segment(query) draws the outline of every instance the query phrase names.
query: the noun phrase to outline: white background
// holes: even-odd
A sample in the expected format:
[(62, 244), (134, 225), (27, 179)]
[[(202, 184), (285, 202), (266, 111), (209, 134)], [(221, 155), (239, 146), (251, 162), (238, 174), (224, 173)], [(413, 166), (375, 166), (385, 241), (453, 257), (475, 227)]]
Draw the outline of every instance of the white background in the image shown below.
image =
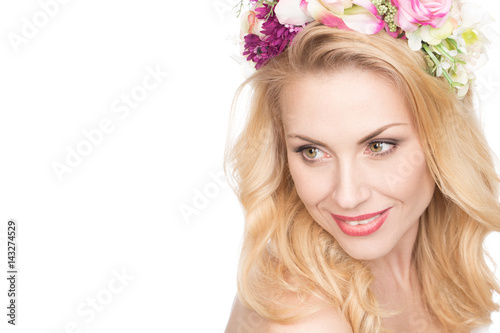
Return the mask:
[[(66, 0), (44, 23), (41, 4), (55, 1), (1, 1), (0, 6), (0, 305), (0, 332), (223, 332), (236, 290), (235, 276), (243, 223), (239, 203), (224, 182), (213, 178), (221, 173), (229, 113), (234, 92), (243, 79), (239, 65), (230, 58), (235, 49), (229, 39), (238, 33), (231, 0), (160, 1), (148, 0)], [(500, 155), (500, 95), (500, 68), (494, 60), (479, 73), (485, 128), (493, 149)], [(6, 235), (8, 219), (17, 221), (18, 269), (17, 327), (7, 325)], [(126, 94), (139, 93), (149, 69), (169, 73), (126, 115), (120, 100)], [(53, 163), (66, 164), (68, 151), (79, 147), (88, 153), (58, 179)], [(85, 146), (85, 131), (94, 133), (105, 118), (113, 127), (100, 138), (96, 134), (93, 146)], [(487, 245), (496, 260), (500, 261), (499, 235), (491, 235)], [(16, 47), (11, 40), (13, 35), (23, 36), (23, 30), (32, 34)], [(493, 14), (500, 13), (500, 7), (491, 0), (483, 2)], [(26, 22), (36, 20), (41, 27), (29, 32)], [(198, 213), (186, 217), (179, 212), (189, 206)], [(500, 332), (500, 318), (496, 317), (493, 332)], [(490, 58), (499, 59), (499, 51), (496, 47)], [(204, 191), (211, 195), (205, 201), (200, 196)], [(124, 282), (114, 276), (125, 274)]]

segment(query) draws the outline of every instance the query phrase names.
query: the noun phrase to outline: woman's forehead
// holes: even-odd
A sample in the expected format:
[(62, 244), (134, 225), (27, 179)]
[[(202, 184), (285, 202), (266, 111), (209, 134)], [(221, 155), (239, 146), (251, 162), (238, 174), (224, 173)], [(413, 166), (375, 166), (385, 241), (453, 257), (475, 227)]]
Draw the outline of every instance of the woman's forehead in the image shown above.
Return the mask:
[(389, 122), (411, 122), (410, 115), (403, 96), (397, 87), (386, 79), (379, 76), (374, 72), (356, 70), (339, 72), (333, 75), (306, 75), (284, 89), (281, 99), (284, 126), (286, 130), (306, 129), (310, 132), (326, 127), (339, 129), (347, 127), (352, 128), (372, 128), (376, 126), (383, 126)]

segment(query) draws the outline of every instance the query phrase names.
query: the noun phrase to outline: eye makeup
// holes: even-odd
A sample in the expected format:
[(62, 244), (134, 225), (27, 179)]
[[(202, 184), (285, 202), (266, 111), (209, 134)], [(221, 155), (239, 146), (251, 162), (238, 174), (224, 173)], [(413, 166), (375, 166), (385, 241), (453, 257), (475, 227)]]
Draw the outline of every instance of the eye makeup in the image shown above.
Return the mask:
[[(366, 147), (364, 153), (369, 155), (373, 157), (382, 157), (392, 153), (398, 146), (400, 140), (388, 139), (377, 139), (366, 143)], [(306, 144), (293, 149), (293, 152), (299, 153), (304, 161), (309, 164), (325, 162), (324, 161), (332, 157), (331, 155), (322, 149), (310, 144)]]

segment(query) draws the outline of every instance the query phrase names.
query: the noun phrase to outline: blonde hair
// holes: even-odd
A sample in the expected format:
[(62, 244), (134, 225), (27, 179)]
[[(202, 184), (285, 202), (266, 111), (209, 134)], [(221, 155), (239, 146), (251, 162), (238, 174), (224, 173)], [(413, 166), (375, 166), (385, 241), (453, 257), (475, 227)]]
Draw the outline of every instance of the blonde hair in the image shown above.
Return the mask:
[[(281, 99), (283, 88), (307, 74), (333, 75), (337, 72), (358, 69), (372, 71), (394, 83), (405, 97), (424, 150), (428, 167), (437, 185), (431, 202), (421, 218), (413, 255), (417, 268), (426, 307), (449, 332), (463, 332), (490, 323), (490, 313), (499, 308), (492, 300), (492, 291), (500, 292), (498, 283), (486, 263), (483, 242), (488, 232), (500, 230), (500, 206), (498, 200), (499, 179), (496, 173), (493, 158), (474, 113), (472, 91), (459, 101), (445, 80), (427, 74), (424, 54), (409, 50), (406, 40), (394, 39), (383, 32), (372, 36), (326, 27), (318, 23), (311, 23), (296, 37), (292, 46), (259, 70), (242, 85), (252, 87), (252, 100), (247, 121), (237, 140), (226, 148), (226, 171), (233, 181), (235, 191), (244, 209), (245, 227), (238, 277), (238, 294), (242, 302), (267, 319), (284, 323), (291, 322), (319, 310), (313, 307), (301, 308), (307, 296), (314, 295), (323, 299), (325, 304), (339, 308), (355, 332), (382, 332), (381, 317), (388, 314), (380, 309), (370, 285), (374, 279), (365, 264), (348, 256), (332, 236), (312, 219), (297, 194), (288, 168), (281, 116)], [(300, 302), (288, 302), (290, 295)]]

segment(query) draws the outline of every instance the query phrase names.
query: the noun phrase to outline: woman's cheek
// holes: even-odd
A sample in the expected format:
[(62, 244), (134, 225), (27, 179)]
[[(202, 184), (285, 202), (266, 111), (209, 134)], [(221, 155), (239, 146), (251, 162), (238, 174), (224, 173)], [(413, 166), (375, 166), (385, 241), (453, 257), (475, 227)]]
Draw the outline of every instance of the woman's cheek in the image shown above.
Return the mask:
[(290, 164), (290, 170), (298, 195), (307, 207), (316, 206), (327, 197), (333, 186), (333, 172), (332, 168), (325, 165), (319, 167), (306, 165), (303, 161), (297, 161), (298, 163)]
[(429, 177), (425, 158), (424, 154), (419, 145), (413, 145), (405, 149), (399, 150), (396, 158), (391, 160), (385, 166), (383, 181), (382, 185), (386, 192), (394, 194), (398, 193), (397, 197), (413, 195), (418, 192), (418, 188), (426, 184)]

